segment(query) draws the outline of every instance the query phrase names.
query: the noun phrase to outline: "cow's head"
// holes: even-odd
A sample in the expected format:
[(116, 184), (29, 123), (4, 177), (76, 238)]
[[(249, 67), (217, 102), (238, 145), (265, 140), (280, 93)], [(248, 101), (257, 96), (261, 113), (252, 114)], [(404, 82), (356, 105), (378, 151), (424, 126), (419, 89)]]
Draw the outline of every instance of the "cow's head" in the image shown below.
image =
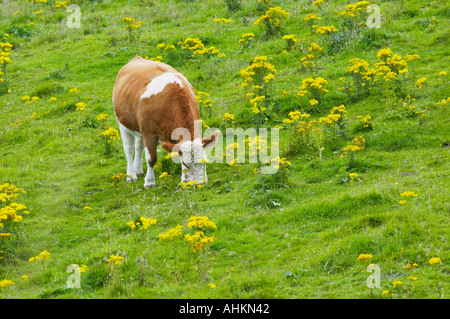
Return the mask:
[(200, 185), (207, 182), (206, 165), (207, 159), (205, 149), (207, 147), (212, 147), (215, 143), (220, 133), (221, 132), (217, 131), (212, 134), (203, 140), (199, 138), (192, 140), (183, 141), (177, 144), (175, 144), (164, 142), (160, 145), (169, 153), (174, 152), (178, 152), (182, 167), (182, 171), (181, 182), (186, 182), (195, 181)]

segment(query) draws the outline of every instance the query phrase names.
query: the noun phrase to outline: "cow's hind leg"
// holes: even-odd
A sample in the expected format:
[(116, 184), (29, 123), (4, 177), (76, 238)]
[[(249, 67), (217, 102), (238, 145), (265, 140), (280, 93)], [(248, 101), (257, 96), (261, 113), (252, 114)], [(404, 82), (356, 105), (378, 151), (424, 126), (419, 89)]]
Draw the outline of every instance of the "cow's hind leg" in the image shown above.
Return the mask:
[(128, 174), (127, 181), (129, 182), (136, 181), (137, 179), (136, 173), (134, 167), (133, 157), (135, 146), (135, 137), (130, 130), (126, 128), (126, 127), (119, 123), (119, 125), (121, 136), (123, 142), (123, 146), (127, 161), (127, 176)]
[(142, 158), (144, 150), (143, 138), (141, 137), (135, 137), (135, 152), (134, 165), (134, 169), (136, 173), (137, 176), (142, 176), (144, 175), (142, 165)]
[(157, 155), (156, 148), (158, 144), (158, 138), (156, 137), (152, 137), (148, 139), (144, 139), (145, 149), (145, 156), (147, 164), (147, 173), (145, 179), (144, 187), (147, 188), (154, 187), (156, 186), (155, 181), (155, 177), (153, 168), (156, 163), (157, 159)]

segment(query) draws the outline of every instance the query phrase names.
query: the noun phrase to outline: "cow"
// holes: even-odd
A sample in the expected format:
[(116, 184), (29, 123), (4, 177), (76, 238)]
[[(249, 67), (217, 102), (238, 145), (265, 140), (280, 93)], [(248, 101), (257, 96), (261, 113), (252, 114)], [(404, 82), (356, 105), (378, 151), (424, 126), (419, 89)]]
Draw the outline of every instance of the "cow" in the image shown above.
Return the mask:
[(217, 131), (202, 140), (198, 129), (199, 111), (195, 90), (186, 78), (172, 67), (164, 63), (147, 60), (138, 55), (120, 69), (115, 82), (113, 92), (113, 102), (114, 112), (118, 123), (127, 162), (127, 182), (137, 181), (137, 176), (143, 176), (142, 159), (144, 150), (147, 167), (144, 188), (155, 187), (155, 177), (153, 168), (157, 161), (157, 147), (160, 142), (163, 149), (170, 153), (177, 152), (182, 166), (181, 182), (189, 182), (194, 181), (198, 184), (207, 183), (206, 166), (206, 156), (205, 147), (212, 147), (221, 132)]

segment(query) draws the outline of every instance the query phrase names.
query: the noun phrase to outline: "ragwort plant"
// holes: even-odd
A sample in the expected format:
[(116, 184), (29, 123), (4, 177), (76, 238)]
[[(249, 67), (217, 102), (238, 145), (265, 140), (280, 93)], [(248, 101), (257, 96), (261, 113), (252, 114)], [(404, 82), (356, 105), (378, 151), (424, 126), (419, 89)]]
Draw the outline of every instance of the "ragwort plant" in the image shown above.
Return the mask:
[(245, 90), (245, 95), (251, 106), (250, 108), (253, 114), (253, 120), (254, 124), (258, 125), (264, 122), (264, 119), (267, 117), (265, 112), (266, 108), (270, 84), (274, 81), (277, 71), (272, 63), (268, 63), (268, 56), (260, 56), (254, 58), (248, 67), (240, 71), (240, 76), (244, 79), (241, 85)]
[(0, 186), (0, 262), (2, 262), (13, 257), (14, 257), (17, 248), (18, 240), (20, 236), (20, 226), (24, 216), (28, 215), (29, 213), (26, 206), (17, 202), (17, 199), (21, 193), (26, 193), (24, 190), (10, 183), (6, 183)]
[(9, 88), (7, 74), (7, 65), (11, 63), (12, 63), (11, 56), (11, 51), (13, 47), (14, 46), (10, 43), (8, 41), (9, 34), (4, 34), (1, 42), (0, 43), (0, 66), (1, 64), (0, 71), (0, 95), (4, 95), (4, 94), (8, 93)]
[(286, 19), (291, 15), (279, 7), (272, 7), (267, 10), (265, 14), (259, 18), (253, 24), (257, 26), (263, 25), (265, 33), (266, 38), (268, 38), (280, 34), (282, 31), (282, 25)]

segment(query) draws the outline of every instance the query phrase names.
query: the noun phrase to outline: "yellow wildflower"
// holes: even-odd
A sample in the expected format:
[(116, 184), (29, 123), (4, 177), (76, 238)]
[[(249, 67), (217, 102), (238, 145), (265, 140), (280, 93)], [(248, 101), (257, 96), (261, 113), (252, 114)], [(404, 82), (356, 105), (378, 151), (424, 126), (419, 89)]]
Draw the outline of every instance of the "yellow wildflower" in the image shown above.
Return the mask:
[(359, 260), (367, 260), (373, 258), (373, 255), (371, 254), (360, 254), (358, 258), (356, 259)]
[(15, 283), (9, 280), (5, 280), (7, 279), (4, 280), (0, 282), (0, 287), (6, 287), (10, 285), (15, 285)]
[(124, 260), (124, 257), (121, 256), (111, 255), (109, 259), (107, 259), (107, 262), (118, 266), (122, 264), (122, 260)]
[(438, 257), (434, 257), (430, 259), (429, 262), (430, 265), (438, 263), (438, 264), (442, 263), (441, 259)]

